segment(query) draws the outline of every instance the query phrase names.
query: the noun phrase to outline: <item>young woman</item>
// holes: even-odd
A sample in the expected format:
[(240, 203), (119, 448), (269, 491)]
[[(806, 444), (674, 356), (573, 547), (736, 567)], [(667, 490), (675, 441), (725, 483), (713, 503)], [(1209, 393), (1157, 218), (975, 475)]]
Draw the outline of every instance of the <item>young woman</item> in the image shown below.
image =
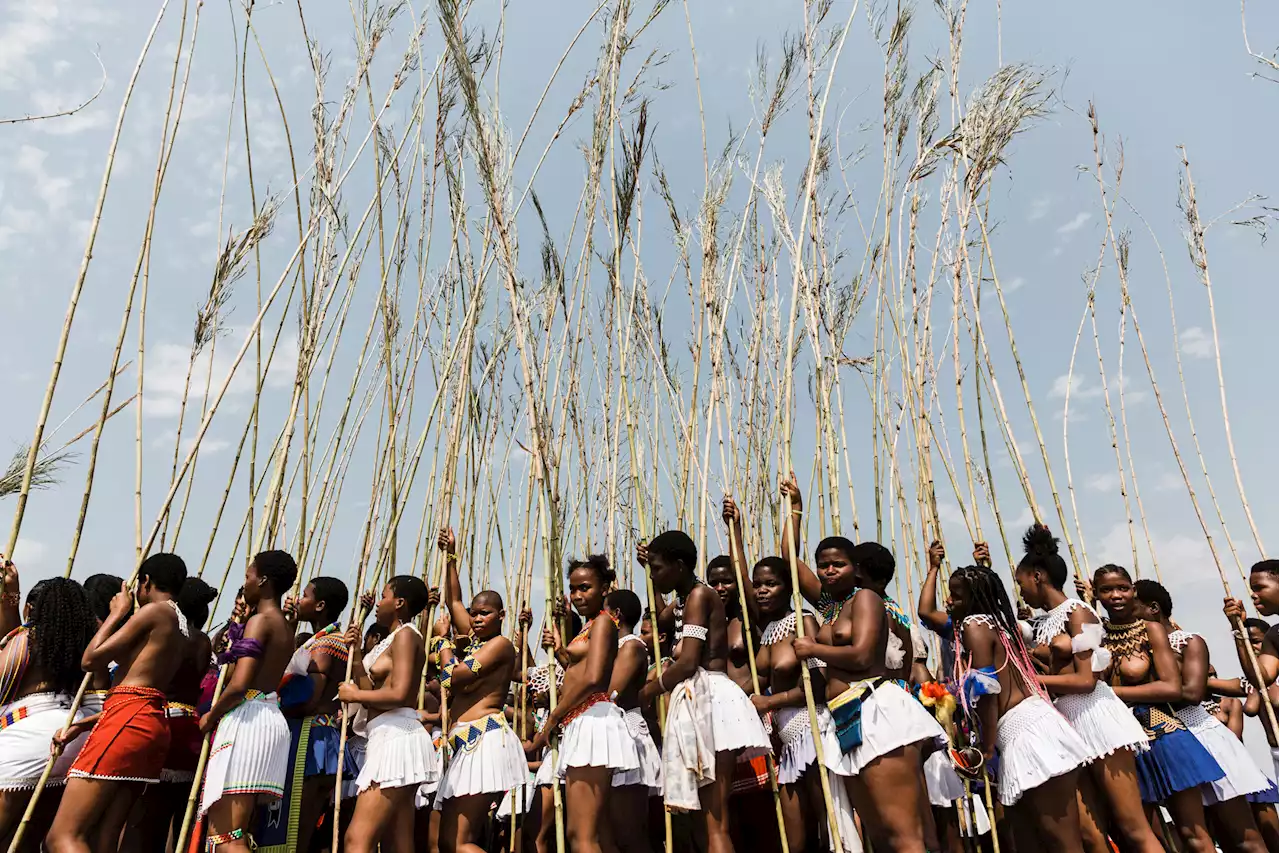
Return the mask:
[[(385, 850), (409, 853), (413, 850), (414, 797), (420, 784), (440, 777), (440, 760), (431, 738), (418, 719), (417, 701), (425, 660), (423, 638), (411, 621), (426, 607), (429, 592), (421, 580), (412, 576), (395, 576), (387, 582), (375, 607), (375, 619), (388, 629), (388, 636), (360, 661), (352, 662), (352, 679), (338, 686), (337, 699), (355, 708), (352, 728), (367, 739), (365, 759), (356, 781), (357, 797), (354, 814), (345, 834), (345, 849), (354, 853), (377, 850), (380, 844)], [(362, 627), (353, 623), (345, 639), (350, 648), (360, 641)]]
[(1089, 853), (1105, 853), (1111, 849), (1106, 837), (1115, 836), (1127, 849), (1141, 853), (1160, 853), (1164, 850), (1151, 828), (1141, 801), (1135, 756), (1148, 749), (1148, 736), (1126, 705), (1097, 674), (1109, 664), (1110, 654), (1101, 649), (1104, 629), (1093, 610), (1083, 600), (1067, 597), (1063, 591), (1069, 573), (1056, 539), (1047, 527), (1032, 525), (1023, 536), (1024, 555), (1014, 574), (1023, 600), (1029, 606), (1044, 611), (1028, 644), (1044, 673), (1038, 679), (1054, 698), (1054, 703), (1084, 741), (1090, 752), (1090, 762), (1078, 790), (1084, 844)]
[(616, 844), (622, 853), (648, 853), (651, 849), (648, 832), (649, 798), (662, 794), (661, 758), (639, 706), (638, 697), (647, 677), (649, 655), (643, 641), (634, 631), (642, 616), (641, 600), (633, 591), (624, 589), (611, 592), (605, 599), (605, 608), (618, 623), (618, 650), (609, 689), (617, 704), (623, 710), (626, 725), (635, 745), (639, 764), (635, 770), (619, 771), (613, 775), (610, 808)]
[[(691, 538), (680, 531), (666, 531), (647, 545), (637, 545), (637, 560), (648, 570), (656, 591), (664, 595), (674, 592), (676, 600), (665, 608), (674, 623), (674, 641), (678, 647), (676, 659), (640, 691), (641, 706), (661, 693), (672, 693), (663, 745), (664, 797), (668, 809), (698, 812), (696, 824), (706, 853), (731, 853), (729, 798), (735, 766), (740, 756), (762, 755), (769, 750), (769, 739), (747, 695), (725, 674), (728, 642), (725, 612), (719, 597), (696, 578), (697, 550)], [(708, 779), (704, 768), (714, 766), (714, 779)]]
[(817, 658), (827, 662), (827, 705), (835, 722), (849, 780), (849, 794), (870, 839), (900, 853), (925, 850), (925, 798), (922, 754), (925, 747), (947, 743), (941, 726), (905, 688), (911, 668), (911, 621), (884, 591), (894, 576), (893, 554), (876, 542), (853, 545), (846, 539), (834, 537), (820, 541), (814, 557), (823, 592), (818, 606), (826, 623), (816, 638), (797, 638), (790, 644), (801, 661)]
[[(851, 841), (857, 837), (850, 809), (840, 807), (847, 802), (844, 777), (850, 776), (832, 718), (826, 704), (826, 662), (816, 657), (801, 661), (793, 648), (797, 636), (790, 568), (781, 557), (765, 557), (756, 564), (753, 573), (754, 599), (763, 632), (757, 666), (762, 682), (768, 685), (767, 694), (752, 697), (753, 704), (762, 713), (771, 717), (773, 730), (781, 745), (778, 763), (778, 780), (790, 850), (806, 849), (806, 827), (812, 827), (815, 838), (829, 835), (829, 823), (825, 811), (818, 759), (801, 676), (801, 666), (809, 668), (823, 751), (823, 758), (838, 816), (842, 818), (841, 836)], [(807, 610), (802, 613), (806, 637), (817, 637), (819, 626), (815, 617)]]
[[(1240, 625), (1248, 621), (1241, 601), (1229, 597), (1224, 600), (1224, 613), (1228, 618), (1236, 648), (1238, 660), (1245, 678), (1257, 692), (1258, 709), (1271, 750), (1273, 762), (1273, 775), (1280, 779), (1280, 753), (1276, 733), (1271, 730), (1269, 716), (1261, 703), (1265, 701), (1275, 711), (1280, 705), (1280, 682), (1276, 679), (1280, 671), (1280, 626), (1267, 624), (1260, 642), (1254, 646), (1254, 655), (1258, 665), (1256, 669), (1248, 653), (1251, 629), (1241, 632)], [(1251, 598), (1257, 612), (1264, 617), (1275, 616), (1280, 610), (1280, 563), (1273, 558), (1262, 560), (1252, 566), (1249, 578)]]
[(1128, 571), (1116, 565), (1104, 565), (1094, 573), (1093, 592), (1106, 611), (1104, 646), (1112, 655), (1106, 674), (1117, 696), (1131, 706), (1132, 712), (1149, 734), (1151, 748), (1137, 756), (1138, 780), (1143, 801), (1151, 810), (1161, 803), (1169, 811), (1186, 853), (1211, 853), (1214, 847), (1207, 826), (1199, 787), (1222, 779), (1225, 772), (1173, 712), (1173, 704), (1182, 701), (1182, 680), (1177, 659), (1169, 643), (1167, 631), (1162, 624), (1143, 619)]
[(199, 700), (201, 682), (211, 663), (211, 642), (202, 629), (209, 616), (209, 605), (216, 597), (217, 591), (199, 578), (186, 578), (177, 597), (178, 609), (186, 619), (190, 637), (183, 652), (183, 658), (167, 689), (167, 714), (170, 737), (168, 754), (161, 772), (161, 784), (149, 786), (143, 796), (141, 818), (131, 830), (139, 835), (141, 849), (163, 853), (167, 849), (169, 833), (178, 833), (203, 742), (199, 729), (199, 716), (196, 706)]
[(616, 578), (605, 556), (593, 556), (569, 563), (569, 598), (586, 625), (568, 644), (554, 650), (565, 667), (564, 688), (543, 729), (524, 747), (527, 754), (540, 755), (552, 731), (561, 730), (556, 774), (565, 781), (567, 810), (566, 834), (575, 853), (594, 853), (601, 850), (601, 829), (608, 830), (613, 773), (639, 770), (639, 758), (622, 711), (610, 697), (610, 682), (618, 648), (619, 626), (614, 616), (603, 608), (606, 593)]
[(444, 594), (455, 635), (473, 638), (464, 658), (459, 659), (448, 639), (438, 635), (432, 639), (432, 653), (438, 655), (442, 673), (441, 685), (448, 698), (448, 718), (454, 725), (445, 737), (452, 757), (437, 792), (435, 808), (441, 809), (440, 844), (442, 853), (484, 853), (476, 842), (483, 831), (491, 808), (508, 792), (527, 778), (526, 758), (520, 742), (508, 722), (503, 708), (516, 667), (515, 650), (503, 633), (504, 608), (501, 596), (490, 589), (479, 592), (469, 607), (463, 606), (453, 532), (444, 528), (437, 539), (446, 561)]
[[(17, 567), (0, 554), (3, 582), (0, 599), (0, 720), (7, 721), (0, 728), (0, 846), (7, 848), (49, 758), (53, 736), (65, 725), (72, 699), (82, 680), (81, 658), (97, 627), (84, 590), (74, 581), (54, 577), (36, 583), (26, 597), (24, 618), (19, 616), (20, 584)], [(81, 745), (73, 742), (59, 757), (26, 834), (24, 843), (31, 851), (38, 848), (58, 808), (63, 783)]]
[[(281, 710), (288, 722), (291, 734), (290, 764), (294, 769), (284, 799), (282, 817), (263, 830), (271, 835), (258, 840), (261, 847), (289, 844), (290, 827), (296, 827), (293, 841), (299, 850), (308, 850), (312, 836), (322, 815), (333, 802), (338, 752), (341, 739), (337, 691), (344, 674), (350, 650), (340, 621), (350, 598), (346, 583), (332, 577), (318, 576), (311, 579), (296, 602), (286, 602), (285, 613), (295, 625), (300, 622), (308, 624), (314, 632), (301, 641), (287, 668), (279, 689)], [(297, 752), (302, 752), (302, 772), (297, 772)]]
[(1090, 750), (1068, 722), (1055, 710), (1037, 681), (1033, 664), (1022, 643), (1016, 618), (1002, 583), (985, 565), (956, 568), (949, 581), (953, 617), (957, 620), (961, 647), (957, 664), (965, 711), (978, 720), (986, 762), (999, 755), (998, 787), (1001, 804), (1038, 837), (1038, 850), (1083, 851), (1075, 790), (1079, 770), (1091, 760)]
[(1172, 601), (1166, 589), (1156, 581), (1140, 579), (1134, 585), (1138, 606), (1136, 611), (1143, 619), (1158, 623), (1166, 630), (1171, 648), (1179, 658), (1182, 687), (1182, 702), (1176, 706), (1176, 716), (1200, 742), (1224, 771), (1224, 777), (1201, 788), (1203, 805), (1208, 809), (1211, 822), (1226, 834), (1220, 837), (1222, 849), (1250, 853), (1261, 853), (1267, 848), (1255, 823), (1246, 796), (1263, 792), (1268, 788), (1268, 780), (1230, 730), (1205, 710), (1201, 704), (1208, 695), (1210, 664), (1208, 646), (1200, 635), (1179, 628), (1171, 622)]
[(894, 556), (877, 542), (854, 545), (836, 536), (820, 541), (815, 552), (816, 571), (823, 587), (818, 609), (826, 622), (816, 638), (796, 638), (791, 644), (799, 660), (820, 659), (827, 663), (827, 699), (843, 752), (842, 769), (847, 774), (850, 799), (862, 818), (864, 830), (873, 841), (899, 853), (925, 850), (927, 800), (922, 770), (922, 751), (931, 743), (942, 746), (947, 740), (937, 721), (905, 688), (911, 665), (912, 636), (907, 616), (885, 591), (895, 572)]
[[(746, 591), (750, 600), (750, 587), (742, 585), (729, 555), (719, 555), (708, 562), (706, 572), (707, 583), (720, 599), (725, 611), (728, 646), (728, 654), (726, 660), (726, 674), (749, 696), (753, 691), (742, 609), (742, 590)], [(758, 627), (753, 623), (752, 642), (758, 644)]]
[(214, 733), (200, 806), (200, 815), (207, 815), (209, 853), (246, 853), (255, 846), (249, 831), (258, 800), (280, 800), (287, 774), (290, 738), (288, 726), (279, 708), (276, 690), (295, 649), (293, 628), (282, 611), (282, 599), (293, 585), (297, 575), (297, 565), (288, 553), (277, 550), (258, 553), (247, 566), (243, 592), (248, 618), (244, 623), (232, 622), (226, 632), (226, 650), (217, 657), (219, 665), (230, 666), (221, 695), (199, 722), (202, 734)]

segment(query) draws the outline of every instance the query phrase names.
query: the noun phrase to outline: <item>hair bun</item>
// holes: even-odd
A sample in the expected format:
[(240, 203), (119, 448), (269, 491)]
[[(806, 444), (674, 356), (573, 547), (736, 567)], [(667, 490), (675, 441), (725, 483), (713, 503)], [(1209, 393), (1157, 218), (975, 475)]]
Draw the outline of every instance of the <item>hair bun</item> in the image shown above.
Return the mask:
[(1059, 555), (1058, 539), (1054, 536), (1049, 528), (1042, 524), (1034, 524), (1028, 528), (1023, 537), (1023, 544), (1025, 552), (1029, 555), (1041, 558), (1055, 557)]
[(616, 574), (612, 568), (609, 560), (607, 556), (603, 554), (595, 554), (593, 555), (588, 555), (585, 562), (597, 572), (601, 579), (608, 583), (612, 583), (616, 578)]

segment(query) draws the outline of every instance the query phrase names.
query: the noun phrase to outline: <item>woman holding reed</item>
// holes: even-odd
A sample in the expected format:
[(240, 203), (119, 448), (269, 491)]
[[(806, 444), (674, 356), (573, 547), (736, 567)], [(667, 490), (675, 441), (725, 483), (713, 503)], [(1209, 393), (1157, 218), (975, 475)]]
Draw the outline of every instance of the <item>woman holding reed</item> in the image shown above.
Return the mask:
[(563, 688), (545, 726), (524, 746), (527, 754), (540, 755), (555, 730), (561, 733), (555, 776), (565, 780), (568, 808), (566, 829), (574, 852), (591, 853), (613, 847), (607, 836), (603, 845), (601, 835), (609, 830), (609, 801), (614, 773), (638, 770), (639, 758), (622, 711), (610, 697), (610, 681), (618, 650), (619, 624), (616, 617), (604, 608), (605, 595), (616, 578), (606, 557), (596, 555), (570, 562), (568, 575), (569, 599), (586, 625), (568, 644), (560, 645), (558, 638), (554, 652), (565, 668)]
[[(1014, 573), (1023, 601), (1029, 606), (1044, 611), (1028, 642), (1041, 669), (1039, 681), (1054, 698), (1054, 703), (1084, 741), (1092, 756), (1085, 773), (1081, 774), (1078, 795), (1084, 844), (1091, 853), (1106, 853), (1111, 849), (1106, 837), (1113, 835), (1130, 850), (1142, 853), (1159, 853), (1163, 850), (1144, 812), (1138, 783), (1136, 755), (1148, 749), (1148, 737), (1127, 706), (1098, 675), (1110, 663), (1110, 655), (1102, 648), (1103, 626), (1091, 607), (1080, 599), (1067, 597), (1063, 590), (1069, 573), (1056, 539), (1046, 526), (1032, 525), (1023, 536), (1024, 554)], [(979, 563), (989, 553), (984, 542), (974, 554)]]
[[(425, 662), (423, 638), (411, 622), (425, 607), (429, 598), (425, 584), (415, 576), (403, 575), (389, 579), (375, 607), (375, 619), (388, 630), (388, 636), (352, 667), (351, 680), (338, 685), (338, 699), (354, 711), (353, 730), (367, 738), (365, 758), (356, 781), (357, 799), (354, 813), (345, 835), (345, 850), (355, 853), (382, 849), (407, 853), (413, 850), (414, 824), (414, 797), (420, 785), (440, 778), (440, 759), (430, 735), (418, 719), (417, 700)], [(353, 622), (346, 634), (347, 648), (355, 648), (360, 641), (362, 626)]]
[(1040, 849), (1068, 853), (1083, 851), (1075, 790), (1080, 769), (1092, 759), (1089, 748), (1061, 714), (1056, 711), (1036, 678), (1035, 667), (1022, 641), (1015, 616), (1002, 582), (985, 565), (957, 568), (948, 580), (953, 614), (961, 644), (957, 651), (957, 673), (965, 712), (979, 724), (984, 758), (988, 765), (999, 755), (998, 788), (1001, 804), (1022, 823), (1028, 837), (1034, 832)]
[(1183, 680), (1164, 625), (1143, 618), (1128, 570), (1115, 565), (1104, 565), (1095, 572), (1093, 587), (1097, 598), (1107, 612), (1103, 644), (1112, 657), (1105, 674), (1117, 696), (1128, 704), (1150, 738), (1150, 750), (1138, 754), (1136, 766), (1142, 800), (1151, 811), (1161, 804), (1169, 811), (1186, 853), (1210, 853), (1215, 848), (1207, 828), (1199, 787), (1224, 778), (1224, 771), (1175, 714), (1173, 704), (1181, 701)]
[(470, 637), (470, 643), (460, 659), (448, 638), (438, 634), (431, 641), (432, 654), (439, 656), (442, 693), (448, 697), (447, 718), (454, 724), (445, 737), (451, 760), (437, 790), (435, 808), (441, 810), (440, 845), (442, 853), (484, 853), (477, 843), (488, 820), (490, 810), (504, 794), (527, 780), (527, 766), (524, 752), (503, 711), (517, 663), (513, 644), (503, 635), (504, 606), (501, 596), (493, 590), (482, 590), (473, 599), (469, 608), (462, 603), (455, 542), (453, 531), (445, 527), (436, 539), (445, 556), (445, 600), (456, 637)]

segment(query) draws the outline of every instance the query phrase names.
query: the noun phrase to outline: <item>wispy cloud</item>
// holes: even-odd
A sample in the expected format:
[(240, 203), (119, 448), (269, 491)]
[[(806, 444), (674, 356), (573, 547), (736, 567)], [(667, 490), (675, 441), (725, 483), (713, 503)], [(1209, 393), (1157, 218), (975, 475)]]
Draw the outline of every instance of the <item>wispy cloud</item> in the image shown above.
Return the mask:
[(1060, 235), (1069, 235), (1078, 231), (1088, 222), (1092, 219), (1092, 214), (1088, 212), (1082, 211), (1076, 214), (1073, 218), (1056, 229), (1056, 233)]
[(1103, 390), (1100, 384), (1092, 384), (1086, 383), (1083, 377), (1076, 375), (1069, 378), (1064, 374), (1055, 378), (1053, 385), (1048, 396), (1053, 399), (1064, 399), (1070, 389), (1071, 399), (1089, 399), (1101, 397)]
[(1052, 197), (1047, 195), (1033, 200), (1028, 216), (1028, 221), (1037, 221), (1046, 217), (1052, 206)]
[(1104, 474), (1095, 474), (1088, 477), (1084, 480), (1085, 487), (1092, 491), (1101, 492), (1110, 492), (1118, 489), (1119, 485), (1119, 477), (1118, 473), (1108, 473)]
[(1192, 358), (1205, 359), (1212, 357), (1212, 343), (1204, 329), (1197, 327), (1190, 327), (1181, 332), (1179, 339), (1182, 353)]
[(1004, 284), (1003, 288), (1006, 293), (1013, 293), (1021, 289), (1025, 286), (1026, 282), (1025, 278), (1019, 276), (1013, 278)]

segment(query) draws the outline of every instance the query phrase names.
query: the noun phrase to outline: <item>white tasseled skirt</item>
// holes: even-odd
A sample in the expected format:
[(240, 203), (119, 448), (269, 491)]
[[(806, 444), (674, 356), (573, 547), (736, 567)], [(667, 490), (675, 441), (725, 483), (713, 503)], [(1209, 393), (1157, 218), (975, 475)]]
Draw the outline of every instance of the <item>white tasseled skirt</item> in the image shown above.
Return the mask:
[(1269, 780), (1253, 761), (1243, 743), (1222, 723), (1198, 704), (1175, 711), (1177, 715), (1225, 772), (1225, 777), (1202, 787), (1204, 805), (1212, 805), (1265, 790), (1269, 787)]
[(1051, 779), (1084, 766), (1092, 760), (1089, 747), (1053, 705), (1037, 696), (1029, 696), (1002, 716), (998, 722), (996, 746), (1000, 759), (998, 785), (1000, 800), (1006, 806), (1015, 805), (1025, 792), (1038, 787)]
[[(863, 700), (861, 715), (862, 743), (853, 750), (842, 754), (837, 772), (841, 775), (855, 775), (875, 759), (904, 747), (931, 740), (940, 746), (946, 745), (946, 736), (933, 715), (917, 700), (895, 682), (889, 681), (881, 684)], [(850, 691), (857, 685), (850, 685)]]
[(1115, 695), (1111, 687), (1103, 682), (1098, 682), (1091, 693), (1063, 695), (1055, 699), (1054, 705), (1069, 722), (1089, 749), (1092, 761), (1104, 758), (1121, 749), (1127, 749), (1136, 753), (1149, 750), (1149, 740), (1145, 731), (1128, 706)]
[(276, 693), (270, 693), (248, 699), (223, 717), (218, 725), (208, 763), (199, 812), (202, 816), (222, 797), (231, 795), (256, 794), (277, 799), (281, 798), (287, 775), (291, 738), (287, 723), (280, 710)]
[[(33, 789), (37, 784), (47, 763), (54, 734), (66, 725), (72, 698), (64, 694), (38, 693), (23, 697), (5, 706), (0, 706), (0, 716), (9, 715), (22, 718), (0, 730), (0, 791), (24, 790)], [(56, 762), (47, 784), (56, 786), (64, 784), (66, 775), (87, 738), (87, 733), (68, 745)], [(82, 707), (77, 714), (77, 719), (83, 719), (90, 714)]]
[(727, 675), (721, 672), (705, 671), (705, 682), (708, 688), (711, 714), (712, 746), (715, 752), (740, 752), (739, 758), (751, 758), (771, 752), (770, 741), (759, 715), (745, 692)]
[(637, 709), (631, 709), (624, 712), (624, 718), (629, 732), (635, 744), (640, 764), (637, 769), (614, 772), (612, 787), (621, 787), (633, 785), (645, 785), (648, 789), (650, 796), (660, 796), (663, 790), (662, 777), (662, 760), (642, 713)]
[(613, 701), (597, 701), (575, 717), (563, 728), (559, 748), (558, 776), (564, 779), (569, 769), (577, 767), (602, 767), (617, 771), (637, 770), (640, 765), (635, 742), (626, 724), (622, 710)]
[[(528, 776), (527, 762), (520, 740), (503, 720), (497, 721), (498, 714), (480, 720), (459, 724), (451, 730), (445, 742), (451, 747), (451, 755), (447, 770), (441, 780), (435, 802), (436, 808), (440, 808), (445, 800), (457, 797), (484, 794), (502, 794), (521, 784)], [(470, 727), (484, 728), (482, 735), (466, 738), (466, 745), (454, 747), (455, 738), (466, 735)]]
[[(806, 707), (789, 707), (775, 713), (775, 722), (782, 745), (778, 763), (778, 783), (783, 784), (792, 784), (798, 781), (808, 767), (817, 760), (817, 753), (812, 735), (812, 729)], [(834, 723), (825, 704), (816, 707), (825, 764), (828, 769), (839, 775), (851, 775), (842, 754)]]
[(382, 712), (366, 724), (367, 743), (365, 760), (356, 781), (357, 792), (362, 792), (375, 785), (381, 788), (397, 788), (412, 785), (416, 786), (438, 780), (440, 775), (440, 758), (430, 734), (419, 721), (416, 711), (410, 708), (399, 708)]

